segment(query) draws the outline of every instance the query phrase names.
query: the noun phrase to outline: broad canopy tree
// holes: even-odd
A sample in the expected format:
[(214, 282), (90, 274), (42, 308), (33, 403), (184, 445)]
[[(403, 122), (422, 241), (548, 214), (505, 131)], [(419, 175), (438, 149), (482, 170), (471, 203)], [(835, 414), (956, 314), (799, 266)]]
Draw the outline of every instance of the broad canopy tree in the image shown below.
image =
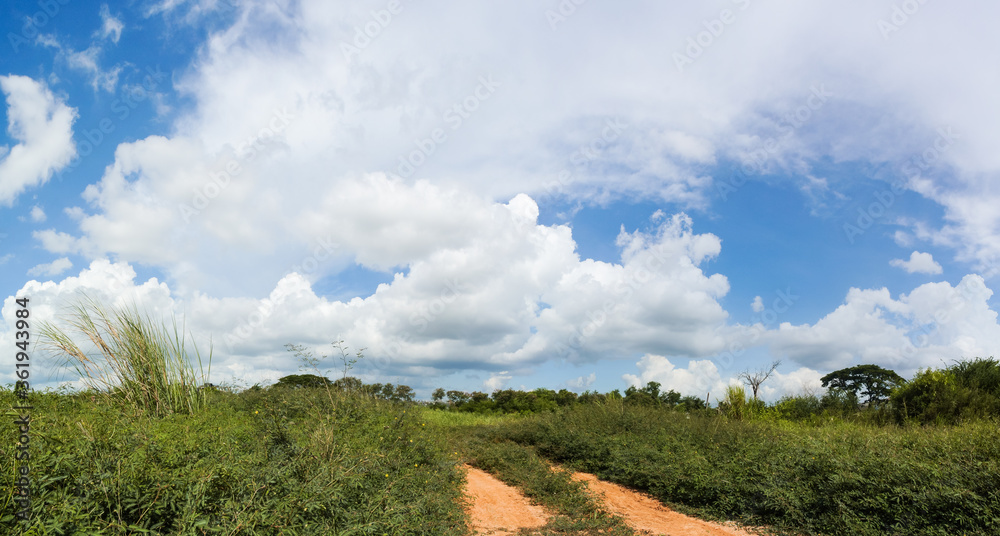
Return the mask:
[(905, 380), (893, 371), (871, 364), (866, 364), (842, 369), (829, 373), (821, 378), (822, 387), (849, 394), (859, 401), (863, 395), (866, 404), (870, 407), (887, 401), (893, 388), (905, 383)]

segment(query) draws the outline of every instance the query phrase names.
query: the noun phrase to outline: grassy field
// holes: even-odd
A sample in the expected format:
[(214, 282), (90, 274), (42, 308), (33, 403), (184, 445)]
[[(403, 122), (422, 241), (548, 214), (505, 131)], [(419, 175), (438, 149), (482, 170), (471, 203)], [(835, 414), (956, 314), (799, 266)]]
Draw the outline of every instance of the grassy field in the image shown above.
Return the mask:
[[(237, 393), (209, 391), (203, 411), (155, 417), (133, 408), (123, 399), (54, 392), (32, 394), (31, 469), (34, 518), (26, 525), (14, 519), (9, 497), (15, 468), (9, 449), (0, 458), (0, 471), (8, 475), (0, 533), (57, 534), (436, 534), (467, 534), (467, 518), (463, 508), (461, 463), (478, 467), (517, 487), (556, 515), (538, 534), (635, 534), (620, 521), (601, 510), (565, 472), (549, 470), (552, 462), (648, 492), (677, 509), (703, 517), (772, 526), (779, 533), (841, 535), (1000, 534), (1000, 430), (995, 422), (983, 421), (958, 426), (906, 427), (864, 425), (837, 419), (824, 424), (766, 420), (738, 421), (715, 415), (609, 403), (576, 406), (534, 415), (488, 415), (436, 410), (319, 388), (256, 388)], [(14, 426), (3, 426), (0, 439), (5, 447), (16, 443)], [(0, 391), (0, 404), (17, 405), (12, 391)]]
[(837, 419), (819, 425), (770, 420), (740, 421), (706, 413), (691, 413), (610, 403), (603, 405), (579, 405), (560, 412), (539, 414), (481, 429), (480, 435), (495, 444), (511, 443), (530, 447), (542, 457), (650, 493), (678, 509), (708, 518), (734, 520), (750, 525), (768, 525), (791, 534), (860, 535), (1000, 535), (1000, 427), (991, 420), (955, 426), (921, 427), (874, 426)]
[[(32, 394), (31, 458), (28, 463), (33, 487), (33, 518), (27, 526), (15, 519), (9, 497), (15, 468), (11, 451), (4, 452), (0, 460), (6, 490), (0, 533), (57, 534), (154, 534), (301, 535), (464, 534), (465, 514), (461, 507), (462, 476), (458, 454), (438, 428), (421, 421), (415, 407), (318, 389), (257, 389), (238, 393), (210, 392), (204, 411), (154, 418), (133, 410), (127, 404), (88, 395), (40, 393)], [(14, 426), (0, 427), (0, 444), (8, 446), (16, 442)], [(0, 404), (8, 408), (15, 404), (11, 391), (1, 391)]]

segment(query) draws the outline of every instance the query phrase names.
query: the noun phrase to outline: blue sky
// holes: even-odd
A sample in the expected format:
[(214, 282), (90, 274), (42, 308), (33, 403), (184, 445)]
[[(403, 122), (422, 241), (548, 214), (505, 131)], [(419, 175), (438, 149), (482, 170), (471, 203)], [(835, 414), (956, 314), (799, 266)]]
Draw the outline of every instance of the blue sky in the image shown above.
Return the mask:
[[(156, 315), (183, 317), (201, 348), (213, 343), (212, 382), (246, 384), (276, 380), (300, 367), (282, 346), (298, 342), (325, 354), (337, 337), (368, 355), (356, 371), (366, 382), (407, 382), (423, 397), (436, 387), (488, 391), (505, 386), (607, 390), (655, 381), (686, 394), (719, 393), (742, 372), (782, 362), (761, 393), (766, 399), (819, 390), (819, 377), (838, 368), (872, 362), (909, 376), (924, 367), (998, 353), (997, 297), (1000, 215), (997, 90), (995, 9), (973, 2), (819, 2), (791, 7), (753, 0), (611, 3), (593, 1), (476, 3), (171, 0), (91, 3), (8, 2), (0, 54), (0, 295), (5, 296), (0, 343), (11, 347), (15, 295), (31, 297), (36, 319), (61, 322), (58, 312), (84, 292), (116, 304), (134, 300)], [(39, 387), (77, 380), (53, 364)], [(5, 383), (14, 382), (12, 353), (0, 357)]]

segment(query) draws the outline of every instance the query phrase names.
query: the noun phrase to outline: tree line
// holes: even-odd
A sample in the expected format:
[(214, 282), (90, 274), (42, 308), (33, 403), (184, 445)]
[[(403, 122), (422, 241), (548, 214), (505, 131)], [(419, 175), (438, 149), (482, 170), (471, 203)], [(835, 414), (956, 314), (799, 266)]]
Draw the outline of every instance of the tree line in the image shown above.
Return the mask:
[(939, 369), (922, 369), (910, 380), (906, 380), (893, 371), (871, 364), (863, 364), (834, 371), (820, 378), (826, 393), (786, 396), (768, 406), (757, 397), (758, 390), (775, 369), (777, 361), (768, 369), (738, 376), (751, 388), (753, 397), (748, 399), (742, 387), (732, 386), (715, 408), (710, 408), (706, 400), (693, 396), (685, 396), (673, 390), (662, 390), (660, 382), (650, 381), (643, 387), (631, 386), (623, 391), (617, 389), (606, 393), (588, 390), (580, 394), (565, 389), (555, 390), (544, 388), (530, 390), (498, 389), (492, 392), (434, 389), (430, 402), (416, 402), (414, 390), (405, 384), (382, 383), (366, 384), (356, 377), (346, 376), (335, 381), (312, 374), (289, 375), (278, 380), (271, 388), (306, 388), (323, 387), (354, 392), (379, 399), (409, 403), (420, 403), (436, 410), (499, 414), (547, 412), (576, 404), (603, 404), (619, 402), (625, 405), (654, 406), (680, 411), (712, 411), (739, 418), (754, 415), (768, 415), (790, 419), (806, 419), (818, 416), (840, 416), (863, 415), (879, 422), (957, 423), (964, 420), (1000, 416), (1000, 362), (993, 358), (976, 358)]

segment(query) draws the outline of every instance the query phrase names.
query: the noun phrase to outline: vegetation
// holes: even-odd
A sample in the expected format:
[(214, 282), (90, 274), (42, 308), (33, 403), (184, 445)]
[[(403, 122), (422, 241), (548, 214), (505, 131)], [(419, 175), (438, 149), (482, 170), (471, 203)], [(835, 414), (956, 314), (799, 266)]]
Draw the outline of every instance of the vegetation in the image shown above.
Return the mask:
[(615, 403), (576, 406), (560, 412), (539, 414), (494, 427), (494, 437), (534, 449), (542, 457), (650, 493), (678, 509), (712, 518), (736, 520), (751, 525), (767, 525), (796, 534), (853, 535), (906, 534), (910, 535), (997, 534), (1000, 529), (1000, 435), (996, 420), (936, 428), (882, 426), (838, 420), (820, 426), (765, 417), (737, 420), (714, 413), (687, 413)]
[[(73, 367), (87, 386), (106, 399), (117, 397), (124, 398), (129, 406), (161, 416), (170, 413), (191, 413), (201, 410), (205, 403), (205, 393), (198, 388), (208, 378), (202, 367), (201, 357), (196, 347), (197, 373), (186, 349), (186, 336), (175, 320), (171, 329), (157, 323), (149, 315), (142, 315), (134, 305), (111, 311), (94, 299), (85, 297), (74, 305), (65, 321), (73, 329), (68, 333), (52, 324), (42, 324), (40, 345), (58, 355), (61, 363), (67, 363)], [(72, 337), (79, 334), (97, 350), (98, 356), (89, 353)]]
[[(0, 518), (0, 533), (61, 534), (135, 534), (314, 535), (346, 534), (463, 535), (467, 516), (461, 507), (463, 475), (450, 439), (420, 420), (412, 405), (382, 400), (354, 393), (307, 387), (297, 389), (256, 387), (237, 393), (206, 388), (207, 404), (201, 412), (160, 417), (136, 413), (121, 400), (97, 398), (91, 393), (32, 392), (31, 471), (33, 519), (26, 526), (16, 521), (8, 504)], [(11, 476), (16, 468), (10, 451), (0, 456), (0, 472)], [(16, 443), (15, 427), (3, 426), (0, 437), (3, 446)], [(18, 404), (10, 390), (0, 390), (0, 402), (7, 407)]]

